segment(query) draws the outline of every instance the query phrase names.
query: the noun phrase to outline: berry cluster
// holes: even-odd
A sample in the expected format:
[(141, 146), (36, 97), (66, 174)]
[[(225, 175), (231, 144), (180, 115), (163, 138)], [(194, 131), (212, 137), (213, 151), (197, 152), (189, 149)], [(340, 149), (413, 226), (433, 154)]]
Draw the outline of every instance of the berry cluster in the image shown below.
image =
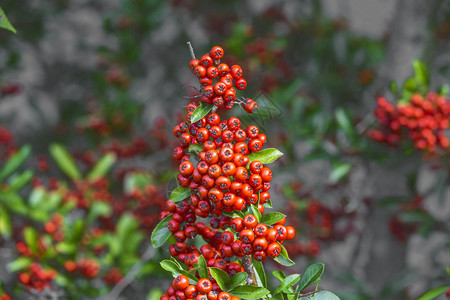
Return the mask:
[(76, 261), (69, 260), (64, 263), (64, 268), (65, 268), (67, 272), (72, 273), (79, 271), (81, 275), (87, 278), (91, 279), (97, 277), (100, 268), (99, 263), (94, 260), (85, 258), (83, 259), (79, 259), (81, 260), (74, 262)]
[(435, 154), (440, 151), (444, 151), (448, 149), (450, 144), (446, 132), (450, 126), (450, 102), (445, 96), (430, 92), (424, 97), (419, 94), (412, 95), (408, 103), (399, 103), (395, 105), (389, 102), (383, 97), (378, 98), (375, 110), (375, 115), (382, 127), (380, 130), (373, 130), (369, 131), (369, 136), (376, 141), (385, 143), (391, 146), (398, 146), (402, 140), (403, 134), (406, 134), (413, 142), (416, 149), (425, 151), (430, 154)]
[(19, 274), (19, 281), (23, 284), (30, 288), (40, 291), (47, 287), (51, 287), (51, 282), (56, 276), (56, 272), (53, 270), (45, 270), (37, 263), (32, 263), (27, 271)]
[[(272, 171), (260, 161), (251, 158), (251, 154), (259, 152), (266, 142), (266, 136), (254, 125), (243, 127), (239, 118), (233, 117), (223, 120), (215, 111), (225, 103), (225, 108), (231, 109), (236, 99), (233, 84), (239, 89), (245, 88), (246, 82), (242, 78), (242, 69), (233, 65), (230, 70), (226, 64), (218, 64), (217, 60), (223, 56), (223, 50), (219, 47), (213, 47), (210, 54), (205, 55), (199, 60), (194, 60), (190, 63), (202, 86), (202, 101), (212, 106), (212, 110), (197, 120), (191, 119), (197, 108), (202, 109), (195, 101), (187, 105), (187, 119), (174, 127), (173, 133), (179, 140), (179, 146), (175, 147), (172, 157), (179, 162), (178, 185), (187, 193), (185, 197), (176, 201), (167, 200), (167, 210), (161, 213), (161, 219), (171, 216), (166, 226), (177, 241), (168, 247), (172, 257), (176, 257), (187, 265), (189, 270), (193, 269), (201, 254), (205, 259), (207, 267), (216, 267), (226, 272), (231, 276), (244, 270), (240, 258), (253, 256), (255, 260), (262, 261), (268, 256), (275, 257), (280, 255), (283, 241), (295, 238), (295, 229), (290, 226), (285, 226), (286, 218), (281, 217), (266, 224), (261, 221), (266, 206), (270, 207), (270, 194)], [(196, 286), (189, 284), (189, 280), (181, 275), (177, 277), (161, 299), (238, 299), (221, 290), (213, 278), (200, 278)], [(250, 113), (258, 106), (250, 98), (245, 104), (244, 109)], [(199, 234), (206, 243), (198, 249), (192, 241)], [(208, 218), (209, 222), (198, 221), (197, 218)], [(213, 79), (219, 76), (219, 80), (212, 86)]]
[(214, 46), (208, 54), (203, 55), (200, 59), (192, 59), (189, 65), (199, 80), (202, 87), (200, 96), (202, 101), (209, 104), (214, 104), (217, 108), (224, 107), (229, 110), (234, 106), (235, 102), (242, 104), (245, 110), (249, 113), (253, 112), (257, 107), (256, 102), (251, 99), (239, 98), (236, 97), (236, 90), (243, 90), (247, 87), (247, 82), (243, 77), (243, 69), (238, 65), (233, 65), (230, 67), (225, 63), (220, 63), (220, 59), (222, 59), (224, 52), (222, 48), (218, 46)]
[(191, 299), (202, 300), (208, 299), (223, 300), (236, 300), (241, 299), (235, 296), (231, 296), (229, 293), (221, 291), (220, 287), (216, 283), (212, 283), (208, 278), (202, 278), (198, 281), (196, 285), (189, 284), (189, 279), (184, 275), (179, 275), (172, 281), (172, 285), (167, 289), (167, 293), (163, 294), (160, 299), (163, 300)]

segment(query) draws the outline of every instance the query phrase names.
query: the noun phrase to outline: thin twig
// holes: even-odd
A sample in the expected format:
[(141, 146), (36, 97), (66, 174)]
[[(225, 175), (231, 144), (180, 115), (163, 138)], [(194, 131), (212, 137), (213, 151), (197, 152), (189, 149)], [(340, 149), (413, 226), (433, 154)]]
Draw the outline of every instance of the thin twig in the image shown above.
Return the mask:
[(248, 285), (252, 285), (257, 286), (257, 282), (256, 275), (253, 264), (251, 255), (244, 255), (242, 258), (243, 266), (248, 275), (246, 284)]
[(191, 56), (192, 59), (196, 59), (193, 48), (190, 41), (188, 41), (187, 44), (188, 45)]

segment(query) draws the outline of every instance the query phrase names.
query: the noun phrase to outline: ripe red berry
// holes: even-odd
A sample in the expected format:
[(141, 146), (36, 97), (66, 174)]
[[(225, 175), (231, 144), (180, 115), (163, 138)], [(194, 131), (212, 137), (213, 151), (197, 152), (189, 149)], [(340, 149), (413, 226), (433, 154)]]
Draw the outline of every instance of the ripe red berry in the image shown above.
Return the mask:
[(206, 278), (201, 278), (197, 283), (196, 288), (197, 286), (197, 290), (202, 294), (206, 294), (209, 293), (212, 289), (212, 284), (210, 280)]
[(189, 285), (189, 279), (184, 275), (179, 275), (173, 280), (172, 285), (175, 289), (180, 290), (185, 290)]
[(277, 242), (273, 242), (269, 244), (267, 248), (267, 255), (271, 256), (272, 257), (277, 257), (281, 252), (281, 247)]
[(223, 49), (222, 48), (218, 46), (214, 46), (210, 51), (210, 53), (211, 57), (215, 60), (218, 60), (222, 58), (224, 53)]

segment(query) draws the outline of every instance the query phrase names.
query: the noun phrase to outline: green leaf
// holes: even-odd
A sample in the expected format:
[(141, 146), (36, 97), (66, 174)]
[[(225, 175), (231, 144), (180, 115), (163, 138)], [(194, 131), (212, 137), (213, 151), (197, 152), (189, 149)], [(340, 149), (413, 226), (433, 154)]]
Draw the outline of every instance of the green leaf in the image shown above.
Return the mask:
[(276, 289), (273, 294), (277, 294), (282, 292), (287, 293), (292, 292), (291, 286), (297, 283), (300, 279), (300, 274), (292, 274), (283, 279), (280, 284)]
[(227, 273), (224, 271), (218, 268), (214, 267), (210, 267), (209, 270), (211, 274), (211, 275), (216, 281), (216, 282), (223, 291), (227, 291), (228, 290), (228, 286), (230, 283), (230, 279)]
[(349, 113), (342, 108), (338, 108), (335, 112), (336, 120), (340, 128), (342, 128), (342, 129), (349, 140), (350, 141), (355, 141), (357, 136), (354, 125), (352, 123)]
[(13, 32), (13, 33), (17, 33), (16, 29), (13, 26), (8, 19), (2, 8), (0, 6), (0, 28), (3, 28)]
[(200, 152), (204, 150), (203, 146), (200, 144), (191, 144), (188, 149), (188, 152), (194, 152), (198, 154)]
[(25, 170), (25, 171), (12, 177), (10, 181), (9, 182), (9, 189), (13, 191), (17, 191), (21, 189), (32, 179), (34, 174), (33, 173), (31, 170)]
[(248, 276), (249, 275), (245, 272), (238, 272), (240, 273), (236, 273), (233, 277), (232, 275), (231, 280), (229, 285), (229, 289), (232, 289), (240, 285), (244, 284)]
[(239, 286), (229, 291), (228, 291), (232, 296), (236, 296), (242, 299), (250, 299), (252, 300), (265, 297), (270, 291), (263, 287), (260, 287), (248, 285), (242, 285), (244, 286)]
[(31, 258), (25, 257), (20, 257), (8, 264), (8, 268), (10, 272), (16, 272), (26, 268), (31, 265), (32, 261), (33, 262)]
[(264, 268), (263, 264), (262, 262), (255, 259), (253, 259), (253, 265), (256, 272), (256, 274), (260, 281), (262, 286), (267, 288), (268, 287), (266, 274)]
[(340, 298), (333, 293), (332, 293), (328, 291), (320, 291), (316, 293), (315, 293), (311, 296), (306, 297), (302, 297), (299, 299), (310, 300), (340, 300)]
[(70, 242), (64, 242), (64, 241), (56, 244), (56, 251), (57, 249), (58, 253), (65, 254), (72, 254), (76, 252), (77, 250), (77, 246), (74, 244)]
[(59, 144), (54, 143), (50, 145), (49, 149), (52, 156), (55, 161), (59, 167), (67, 176), (73, 180), (80, 179), (82, 177), (80, 171), (76, 165), (74, 160), (65, 147)]
[(350, 164), (348, 163), (338, 162), (334, 164), (333, 165), (333, 169), (330, 175), (330, 180), (332, 183), (336, 183), (344, 179), (349, 173), (353, 166)]
[(86, 179), (91, 180), (96, 180), (105, 176), (111, 168), (116, 161), (117, 159), (116, 155), (113, 153), (107, 153), (99, 160), (89, 172), (86, 177)]
[(412, 64), (413, 68), (416, 82), (423, 86), (424, 90), (428, 90), (430, 76), (429, 75), (428, 67), (419, 60), (414, 60)]
[(88, 216), (87, 218), (89, 222), (93, 222), (95, 220), (99, 217), (108, 217), (112, 212), (112, 210), (111, 205), (105, 202), (97, 201), (98, 202), (93, 202), (89, 210)]
[(301, 279), (296, 289), (295, 299), (297, 299), (300, 293), (301, 292), (310, 285), (320, 278), (320, 277), (323, 273), (325, 267), (323, 263), (316, 263), (309, 266), (302, 275)]
[(283, 271), (279, 270), (276, 270), (272, 272), (272, 275), (281, 281), (283, 281), (286, 277), (286, 276)]
[(256, 218), (258, 223), (260, 223), (260, 221), (262, 217), (260, 211), (258, 209), (257, 205), (251, 205), (251, 209), (253, 214)]
[(8, 176), (18, 169), (25, 161), (29, 156), (31, 153), (31, 146), (27, 144), (23, 146), (7, 160), (2, 168), (1, 167), (0, 174), (0, 181), (2, 181)]
[(23, 232), (25, 242), (32, 251), (32, 252), (36, 252), (38, 248), (37, 244), (38, 238), (38, 234), (36, 230), (34, 228), (30, 227), (26, 227)]
[(294, 262), (289, 258), (288, 253), (283, 245), (279, 244), (281, 248), (281, 254), (274, 258), (275, 261), (285, 266), (291, 266), (295, 264), (295, 262)]
[(138, 229), (139, 225), (138, 221), (130, 214), (125, 214), (120, 217), (120, 218), (117, 224), (117, 228), (116, 231), (119, 238), (121, 242), (124, 242), (128, 236), (129, 235), (134, 231)]
[(272, 225), (280, 221), (286, 217), (286, 215), (282, 213), (278, 212), (271, 212), (262, 216), (261, 220), (260, 222), (265, 224), (268, 225)]
[(1, 206), (0, 207), (0, 235), (7, 239), (10, 237), (12, 230), (11, 218), (10, 217), (7, 211)]
[(143, 189), (151, 182), (152, 178), (149, 174), (136, 172), (137, 173), (130, 173), (125, 176), (124, 183), (124, 189), (126, 194), (130, 194), (131, 193), (136, 189)]
[(198, 263), (199, 267), (198, 268), (199, 274), (201, 278), (208, 278), (207, 264), (205, 258), (204, 259), (203, 255), (200, 255), (198, 259)]
[(249, 163), (256, 160), (259, 161), (264, 164), (270, 164), (283, 155), (284, 154), (277, 149), (273, 148), (268, 148), (258, 151), (259, 152), (254, 152), (248, 155), (249, 161)]
[(171, 235), (171, 233), (168, 228), (167, 226), (168, 222), (172, 219), (173, 215), (169, 215), (164, 218), (164, 219), (160, 221), (153, 231), (151, 237), (151, 241), (154, 248), (157, 248), (163, 245)]
[(160, 264), (162, 268), (172, 273), (173, 277), (175, 278), (180, 275), (184, 275), (188, 277), (191, 284), (196, 284), (198, 280), (196, 277), (187, 271), (181, 268), (180, 265), (171, 260), (163, 260)]
[(45, 200), (46, 192), (44, 188), (42, 187), (35, 187), (31, 192), (29, 198), (29, 203), (31, 207), (37, 207), (41, 205)]
[(169, 200), (175, 203), (180, 202), (187, 198), (188, 197), (193, 193), (190, 189), (189, 187), (180, 187), (182, 186), (178, 187), (174, 190), (172, 192)]
[(191, 116), (191, 124), (195, 123), (204, 117), (211, 111), (212, 107), (212, 105), (201, 102), (199, 106), (196, 108)]

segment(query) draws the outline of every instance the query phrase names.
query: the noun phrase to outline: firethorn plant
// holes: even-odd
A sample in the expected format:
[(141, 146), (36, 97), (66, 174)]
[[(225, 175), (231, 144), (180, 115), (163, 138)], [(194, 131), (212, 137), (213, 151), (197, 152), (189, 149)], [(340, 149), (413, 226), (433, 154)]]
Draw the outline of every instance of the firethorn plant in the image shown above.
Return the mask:
[(273, 275), (282, 281), (276, 289), (270, 291), (262, 262), (269, 257), (285, 266), (294, 265), (282, 243), (295, 238), (295, 228), (286, 225), (286, 216), (279, 212), (264, 213), (266, 209), (272, 208), (270, 190), (273, 171), (267, 166), (283, 154), (275, 148), (262, 149), (268, 140), (255, 124), (244, 128), (239, 118), (233, 116), (224, 120), (218, 113), (224, 109), (230, 110), (236, 105), (240, 106), (248, 113), (254, 112), (258, 106), (254, 100), (238, 95), (247, 85), (241, 66), (221, 63), (224, 53), (221, 47), (215, 46), (206, 54), (196, 60), (192, 46), (188, 43), (192, 58), (189, 64), (201, 87), (188, 105), (186, 120), (175, 126), (173, 130), (174, 136), (179, 139), (179, 145), (173, 151), (173, 158), (179, 162), (178, 187), (173, 190), (167, 203), (167, 210), (161, 213), (161, 221), (152, 233), (153, 247), (161, 247), (172, 235), (174, 243), (168, 247), (172, 258), (161, 262), (162, 267), (172, 273), (174, 277), (172, 284), (162, 296), (161, 300), (206, 299), (295, 299), (313, 296), (317, 299), (339, 299), (328, 291), (314, 291), (301, 295), (302, 291), (310, 285), (319, 281), (325, 266), (321, 263), (312, 264), (304, 273), (287, 276), (281, 271), (275, 271)]

